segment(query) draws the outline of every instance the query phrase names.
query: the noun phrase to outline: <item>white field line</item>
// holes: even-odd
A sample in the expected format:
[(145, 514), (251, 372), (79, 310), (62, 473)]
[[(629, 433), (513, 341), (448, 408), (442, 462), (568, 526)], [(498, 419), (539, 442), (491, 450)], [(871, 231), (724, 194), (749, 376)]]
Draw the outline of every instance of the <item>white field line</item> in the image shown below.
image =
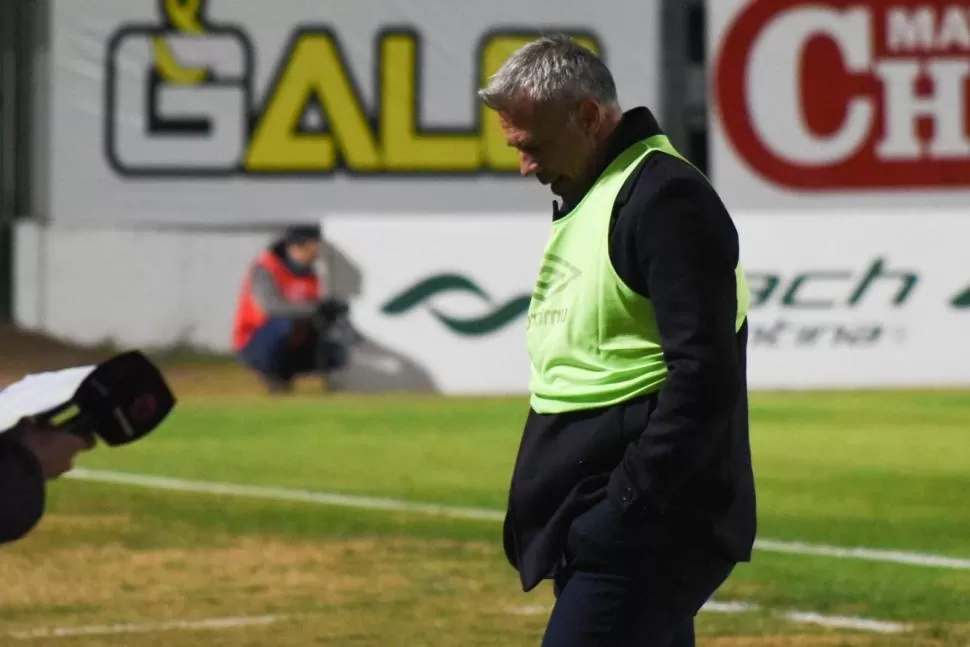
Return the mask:
[[(882, 621), (858, 617), (828, 616), (812, 612), (794, 611), (782, 611), (771, 614), (776, 617), (791, 622), (801, 624), (815, 624), (831, 628), (836, 628), (883, 633), (901, 633), (911, 630), (910, 626), (902, 623)], [(710, 601), (702, 607), (701, 612), (709, 612), (729, 614), (739, 614), (760, 610), (757, 605), (744, 602), (720, 602)], [(547, 615), (552, 611), (549, 607), (535, 605), (507, 609), (510, 614), (534, 616)]]
[(263, 499), (272, 499), (296, 502), (303, 502), (375, 510), (417, 512), (451, 517), (500, 521), (505, 517), (501, 511), (477, 508), (465, 508), (434, 504), (410, 502), (392, 499), (263, 486), (253, 486), (191, 480), (76, 468), (63, 477), (72, 479), (139, 486), (155, 489), (234, 496)]
[(831, 628), (840, 628), (882, 633), (902, 633), (912, 630), (911, 626), (901, 623), (869, 619), (857, 617), (827, 616), (811, 612), (802, 612), (794, 611), (780, 614), (780, 616), (792, 622), (799, 623), (816, 624)]
[[(9, 636), (23, 641), (40, 638), (66, 638), (84, 636), (103, 636), (136, 633), (155, 633), (184, 630), (206, 630), (227, 629), (271, 625), (287, 616), (264, 616), (232, 617), (136, 624), (101, 625), (40, 629), (10, 632)], [(806, 624), (816, 624), (828, 627), (883, 633), (902, 633), (911, 629), (909, 625), (857, 617), (827, 616), (811, 612), (790, 611), (773, 614), (778, 617), (795, 623)], [(751, 612), (760, 609), (757, 605), (740, 602), (712, 602), (707, 603), (700, 611), (733, 614)], [(547, 606), (535, 605), (507, 609), (510, 614), (532, 616), (548, 614), (551, 610)]]
[[(839, 628), (884, 633), (901, 633), (912, 630), (911, 625), (895, 622), (883, 621), (859, 617), (829, 616), (813, 612), (797, 611), (779, 611), (771, 613), (776, 617), (795, 623), (804, 624), (815, 624), (831, 628)], [(760, 607), (752, 603), (738, 602), (720, 602), (710, 601), (702, 607), (701, 611), (733, 614), (757, 611)]]
[[(276, 487), (243, 485), (155, 476), (141, 474), (76, 468), (62, 477), (77, 480), (119, 484), (165, 490), (311, 503), (373, 510), (415, 512), (457, 518), (499, 521), (504, 520), (504, 512), (491, 509), (461, 507), (404, 501), (395, 499), (370, 497)], [(820, 556), (932, 567), (954, 570), (970, 570), (970, 559), (927, 554), (860, 547), (851, 548), (768, 539), (757, 539), (754, 549), (769, 552)]]
[(810, 544), (799, 542), (788, 542), (766, 539), (756, 541), (756, 548), (767, 551), (865, 560), (912, 565), (936, 567), (954, 570), (970, 570), (970, 559), (943, 556), (937, 555), (867, 548), (863, 547), (849, 548)]
[[(832, 628), (839, 628), (884, 633), (901, 633), (911, 630), (911, 626), (901, 623), (876, 620), (858, 617), (828, 616), (812, 612), (796, 611), (780, 611), (771, 613), (776, 617), (795, 623), (804, 624), (815, 624)], [(704, 605), (700, 611), (734, 614), (749, 612), (760, 610), (758, 605), (741, 602), (728, 602), (724, 603), (711, 601)]]
[(105, 625), (38, 629), (29, 631), (11, 632), (8, 635), (16, 639), (25, 640), (40, 638), (62, 638), (84, 636), (101, 636), (134, 633), (148, 633), (181, 630), (202, 630), (225, 629), (273, 624), (285, 616), (268, 615), (266, 616), (251, 616), (203, 619), (199, 620), (179, 620), (153, 623)]

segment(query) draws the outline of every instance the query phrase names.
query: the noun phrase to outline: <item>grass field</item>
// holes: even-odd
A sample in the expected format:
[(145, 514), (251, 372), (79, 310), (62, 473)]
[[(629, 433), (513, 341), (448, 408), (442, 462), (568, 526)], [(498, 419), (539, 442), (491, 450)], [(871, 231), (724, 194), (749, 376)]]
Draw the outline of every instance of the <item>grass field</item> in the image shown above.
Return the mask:
[[(413, 512), (371, 510), (62, 479), (51, 488), (49, 514), (29, 538), (3, 549), (0, 595), (0, 645), (128, 646), (158, 639), (169, 647), (330, 645), (367, 646), (537, 645), (552, 599), (548, 585), (525, 595), (502, 554), (499, 521), (458, 519)], [(296, 397), (274, 400), (258, 394), (233, 395), (230, 389), (200, 390), (187, 381), (179, 409), (152, 438), (130, 447), (92, 452), (79, 463), (85, 468), (246, 485), (272, 486), (502, 510), (525, 410), (522, 399), (448, 399), (428, 397)], [(752, 403), (752, 439), (757, 475), (761, 538), (841, 546), (889, 549), (970, 558), (970, 393), (755, 394)], [(970, 645), (970, 570), (760, 551), (752, 563), (739, 567), (715, 600), (756, 604), (758, 609), (738, 614), (704, 611), (698, 618), (699, 644), (720, 646), (803, 645)], [(794, 622), (778, 615), (792, 610), (906, 623), (910, 629), (892, 634)], [(43, 635), (56, 628), (77, 630), (83, 635)], [(233, 619), (209, 625), (179, 625), (215, 618)]]

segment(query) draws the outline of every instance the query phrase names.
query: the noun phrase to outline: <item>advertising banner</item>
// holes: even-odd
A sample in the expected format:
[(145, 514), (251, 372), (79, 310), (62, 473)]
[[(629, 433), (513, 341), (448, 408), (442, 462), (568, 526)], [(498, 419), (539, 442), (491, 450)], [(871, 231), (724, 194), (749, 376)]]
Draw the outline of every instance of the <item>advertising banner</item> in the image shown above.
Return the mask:
[(452, 394), (480, 394), (525, 393), (529, 370), (525, 344), (527, 310), (551, 220), (551, 214), (478, 214), (455, 217), (406, 214), (326, 217), (322, 225), (328, 248), (328, 276), (331, 289), (352, 302), (353, 321), (368, 341), (365, 347), (354, 353), (354, 368), (346, 379), (345, 390), (373, 390), (371, 383), (378, 378), (391, 389), (432, 390)]
[(320, 211), (449, 213), (547, 210), (549, 201), (534, 183), (518, 177), (515, 151), (502, 138), (495, 115), (483, 108), (474, 93), (515, 49), (546, 32), (565, 32), (600, 54), (612, 69), (624, 107), (646, 103), (658, 109), (658, 1), (652, 0), (601, 5), (584, 1), (498, 0), (474, 3), (444, 0), (327, 2), (295, 0), (277, 2), (226, 0), (51, 0), (51, 217), (56, 223), (76, 225), (229, 225), (289, 222), (315, 218)]
[(737, 209), (759, 209), (883, 207), (920, 211), (970, 205), (970, 5), (950, 0), (812, 0), (707, 0), (711, 121), (711, 174), (729, 207)]
[(811, 213), (746, 213), (736, 217), (752, 296), (749, 377), (752, 386), (771, 388), (813, 388), (970, 385), (970, 345), (965, 338), (970, 326), (970, 264), (966, 259), (966, 242), (970, 237), (970, 218), (963, 212), (939, 211), (932, 215), (888, 216), (880, 212)]
[[(878, 213), (844, 213), (834, 220), (830, 214), (811, 212), (780, 215), (756, 212), (735, 215), (751, 296), (748, 379), (752, 388), (818, 388), (970, 385), (970, 265), (966, 261), (966, 241), (970, 239), (970, 218), (961, 213), (937, 214), (930, 225), (923, 217), (887, 217)], [(333, 288), (352, 299), (354, 320), (371, 344), (361, 355), (372, 375), (383, 374), (388, 388), (420, 388), (448, 393), (523, 393), (527, 390), (528, 362), (525, 346), (526, 316), (550, 222), (548, 215), (507, 214), (473, 214), (461, 219), (412, 215), (326, 218), (323, 226), (335, 260), (331, 260)], [(364, 380), (348, 390), (367, 387)]]

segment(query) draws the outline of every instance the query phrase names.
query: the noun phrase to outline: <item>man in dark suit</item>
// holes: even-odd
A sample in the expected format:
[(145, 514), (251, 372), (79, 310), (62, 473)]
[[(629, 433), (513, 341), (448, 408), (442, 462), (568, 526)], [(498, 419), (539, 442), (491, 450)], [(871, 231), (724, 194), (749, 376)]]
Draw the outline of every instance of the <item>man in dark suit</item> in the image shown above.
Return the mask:
[(536, 40), (514, 53), (478, 94), (497, 113), (508, 144), (518, 149), (521, 173), (534, 176), (562, 199), (554, 206), (549, 238), (528, 315), (531, 404), (511, 483), (504, 533), (506, 552), (527, 592), (544, 579), (553, 579), (557, 600), (544, 637), (544, 647), (692, 647), (695, 615), (739, 563), (750, 560), (756, 528), (755, 492), (749, 444), (746, 369), (748, 290), (739, 261), (739, 240), (733, 221), (709, 181), (676, 151), (646, 107), (622, 111), (610, 71), (596, 55), (561, 35)]

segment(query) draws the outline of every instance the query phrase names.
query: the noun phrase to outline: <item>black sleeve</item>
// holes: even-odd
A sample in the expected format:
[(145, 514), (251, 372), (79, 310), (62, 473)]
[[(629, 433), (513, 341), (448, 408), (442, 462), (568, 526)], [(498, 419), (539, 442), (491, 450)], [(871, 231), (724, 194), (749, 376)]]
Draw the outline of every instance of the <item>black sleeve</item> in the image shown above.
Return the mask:
[(623, 509), (663, 512), (680, 486), (704, 463), (716, 434), (725, 433), (743, 381), (741, 358), (736, 343), (736, 316), (737, 304), (735, 270), (738, 260), (738, 240), (735, 226), (712, 188), (699, 176), (670, 178), (646, 199), (632, 198), (626, 209), (631, 210), (626, 231), (634, 237), (628, 264), (636, 268), (641, 284), (652, 301), (668, 374), (657, 396), (656, 406), (641, 437), (627, 448), (621, 464), (614, 471), (608, 488), (610, 499)]
[(21, 538), (31, 531), (43, 515), (45, 500), (45, 484), (40, 464), (27, 448), (3, 433), (0, 437), (0, 543), (10, 542)]

